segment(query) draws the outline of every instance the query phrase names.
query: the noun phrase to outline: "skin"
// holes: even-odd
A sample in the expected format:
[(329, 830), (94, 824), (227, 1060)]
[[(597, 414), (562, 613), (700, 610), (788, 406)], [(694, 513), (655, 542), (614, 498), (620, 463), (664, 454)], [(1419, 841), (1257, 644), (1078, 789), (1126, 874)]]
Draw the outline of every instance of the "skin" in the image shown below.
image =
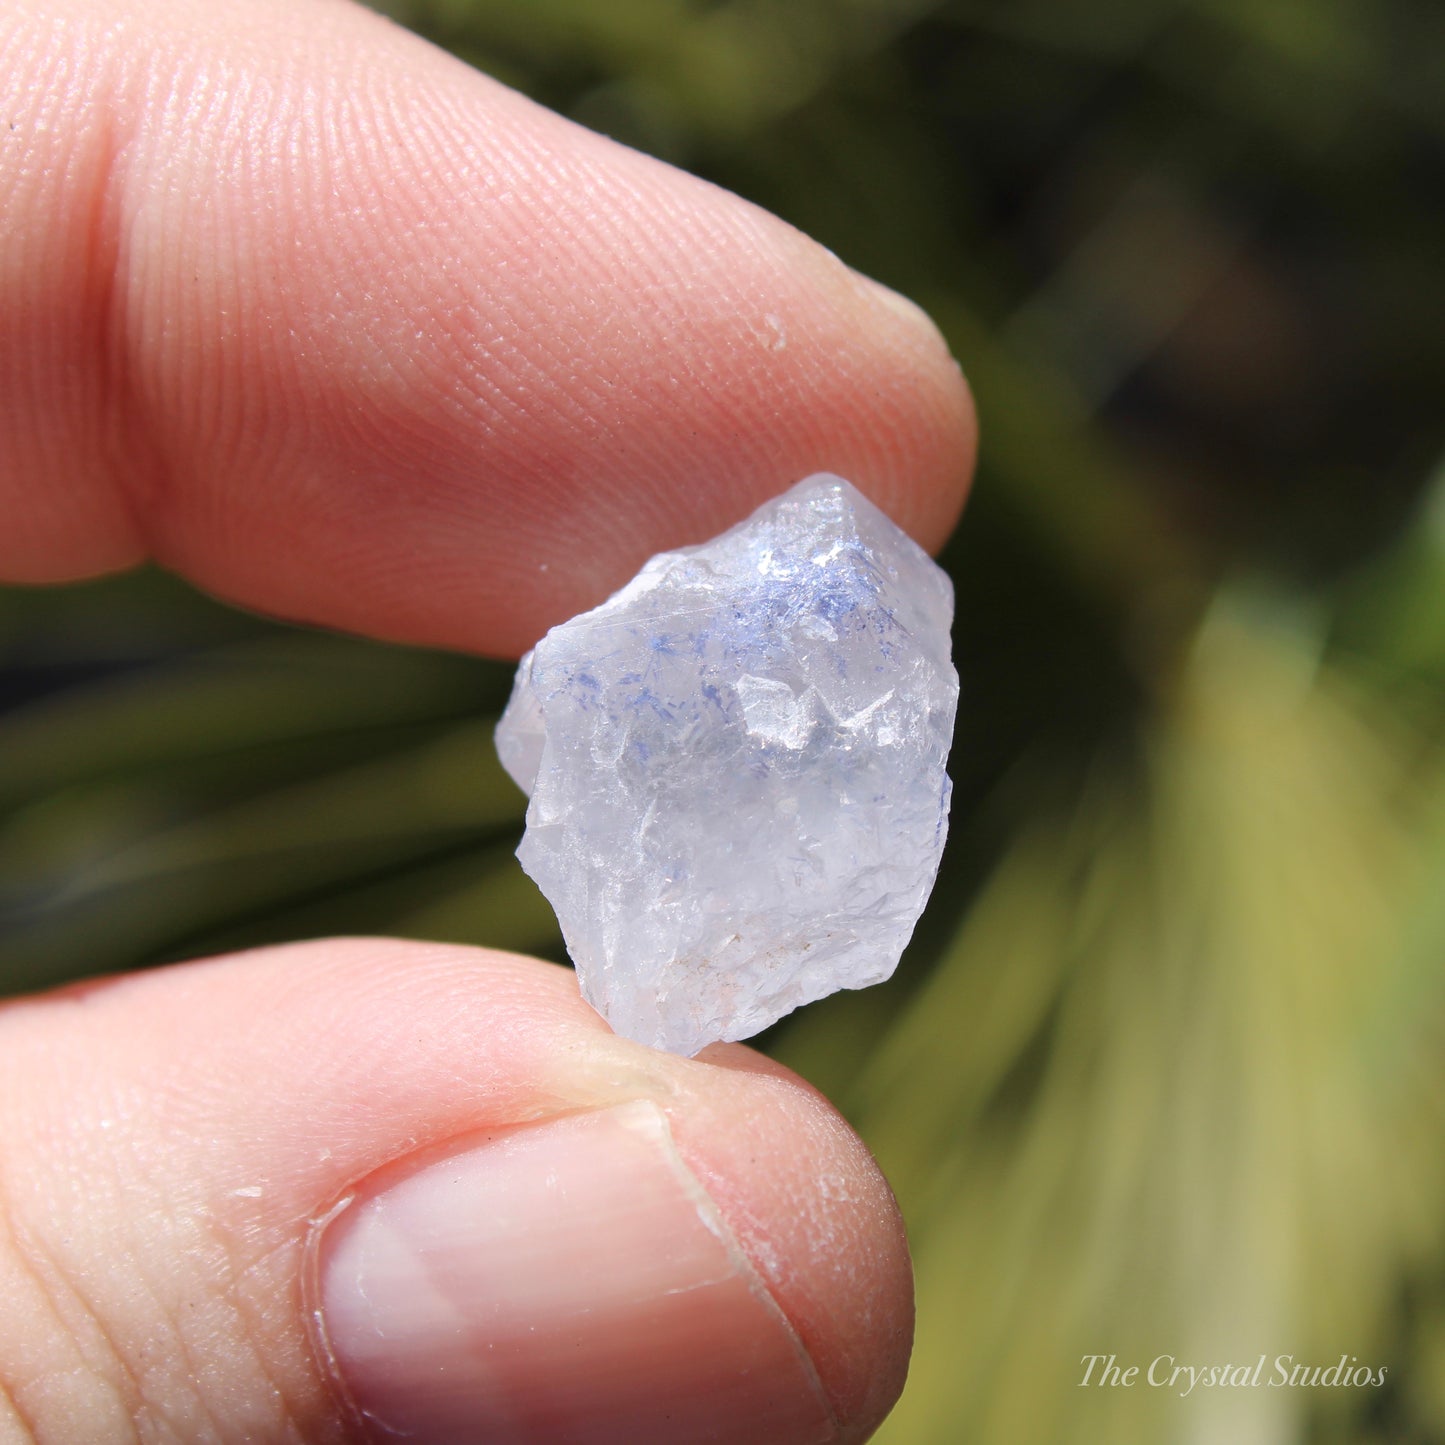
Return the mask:
[[(249, 0), (246, 5), (13, 0), (0, 12), (0, 551), (0, 581), (55, 584), (156, 560), (220, 597), (279, 616), (411, 643), (515, 657), (550, 625), (600, 601), (655, 550), (709, 537), (800, 477), (822, 469), (847, 475), (928, 547), (943, 541), (962, 506), (974, 450), (973, 410), (962, 378), (927, 318), (781, 222), (733, 196), (567, 123), (369, 13), (337, 0)], [(307, 1333), (301, 1274), (310, 1222), (357, 1182), (476, 1131), (644, 1096), (664, 1109), (681, 1158), (711, 1194), (810, 1354), (845, 1441), (866, 1439), (902, 1388), (911, 1331), (911, 1280), (897, 1209), (867, 1151), (816, 1091), (740, 1045), (681, 1061), (617, 1039), (579, 999), (566, 971), (494, 952), (369, 940), (331, 940), (203, 962), (8, 1004), (0, 1022), (0, 1441), (358, 1439)]]

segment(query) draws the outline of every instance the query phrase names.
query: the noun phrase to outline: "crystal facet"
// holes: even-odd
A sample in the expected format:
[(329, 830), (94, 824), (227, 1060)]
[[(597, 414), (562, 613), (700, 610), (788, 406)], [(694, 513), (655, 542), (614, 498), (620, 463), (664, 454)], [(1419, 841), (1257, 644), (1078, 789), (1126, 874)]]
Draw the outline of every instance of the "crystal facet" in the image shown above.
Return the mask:
[(551, 630), (523, 660), (496, 738), (501, 761), (531, 799), (519, 859), (554, 906), (585, 997), (626, 1037), (688, 1055), (714, 1040), (746, 1038), (805, 1002), (890, 977), (933, 886), (946, 831), (950, 784), (945, 772), (959, 687), (950, 657), (953, 590), (945, 573), (885, 515), (840, 477), (811, 476), (712, 542), (655, 556), (609, 601)]

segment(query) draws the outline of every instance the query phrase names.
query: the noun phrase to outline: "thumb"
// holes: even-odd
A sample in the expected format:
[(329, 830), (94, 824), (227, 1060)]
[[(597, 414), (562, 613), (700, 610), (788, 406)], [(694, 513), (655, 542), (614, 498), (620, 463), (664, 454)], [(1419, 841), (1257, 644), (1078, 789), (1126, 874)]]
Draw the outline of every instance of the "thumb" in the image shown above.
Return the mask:
[(900, 1224), (887, 1187), (860, 1143), (815, 1091), (743, 1047), (719, 1046), (702, 1063), (661, 1055), (615, 1037), (580, 1000), (569, 973), (529, 960), (472, 949), (356, 940), (304, 944), (91, 985), (7, 1007), (0, 1027), (0, 1439), (42, 1442), (343, 1440), (398, 1436), (419, 1441), (859, 1441), (869, 1435), (900, 1390), (911, 1337), (910, 1277)]

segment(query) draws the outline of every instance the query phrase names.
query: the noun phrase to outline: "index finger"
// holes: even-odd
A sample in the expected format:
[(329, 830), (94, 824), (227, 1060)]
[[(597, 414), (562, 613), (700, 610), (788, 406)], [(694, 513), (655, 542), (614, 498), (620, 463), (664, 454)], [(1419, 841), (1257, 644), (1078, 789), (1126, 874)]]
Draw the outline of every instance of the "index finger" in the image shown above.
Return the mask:
[(551, 624), (602, 599), (655, 550), (709, 537), (803, 475), (824, 469), (848, 476), (927, 546), (939, 545), (957, 516), (972, 465), (974, 420), (964, 380), (923, 313), (858, 275), (784, 223), (727, 193), (562, 120), (368, 12), (333, 0), (259, 0), (244, 7), (209, 7), (190, 0), (138, 0), (119, 21), (109, 0), (20, 0), (0, 17), (0, 191), (8, 196), (0, 243), (0, 579), (49, 582), (123, 567), (150, 556), (226, 598), (280, 615), (406, 641), (515, 656)]

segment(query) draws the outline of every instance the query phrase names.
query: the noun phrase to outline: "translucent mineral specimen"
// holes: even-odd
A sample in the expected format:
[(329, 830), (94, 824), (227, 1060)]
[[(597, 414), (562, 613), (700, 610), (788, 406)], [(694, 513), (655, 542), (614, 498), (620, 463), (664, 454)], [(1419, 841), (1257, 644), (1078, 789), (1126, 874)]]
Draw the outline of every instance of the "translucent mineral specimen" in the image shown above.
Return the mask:
[(945, 836), (951, 784), (945, 772), (959, 688), (950, 657), (953, 588), (943, 571), (885, 515), (840, 477), (811, 476), (710, 543), (657, 555), (608, 602), (551, 630), (523, 660), (496, 738), (502, 762), (531, 799), (519, 859), (555, 908), (585, 996), (623, 1036), (690, 1056), (712, 1040), (746, 1038), (803, 1003), (891, 976), (933, 886)]

